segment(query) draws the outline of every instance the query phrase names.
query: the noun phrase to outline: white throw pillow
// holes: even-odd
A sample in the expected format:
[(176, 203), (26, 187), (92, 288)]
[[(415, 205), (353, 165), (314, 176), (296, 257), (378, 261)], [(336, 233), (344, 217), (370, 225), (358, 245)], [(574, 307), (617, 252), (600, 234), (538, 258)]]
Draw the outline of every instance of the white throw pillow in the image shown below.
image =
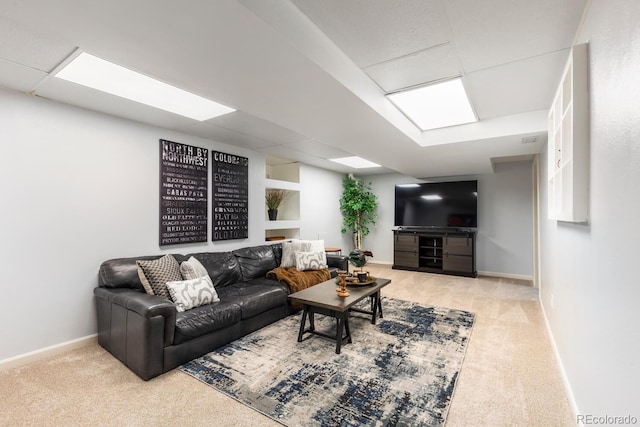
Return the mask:
[(297, 239), (294, 239), (290, 241), (284, 241), (282, 244), (282, 248), (281, 267), (296, 267), (296, 252), (303, 251), (308, 251), (308, 245), (302, 241)]
[(308, 241), (310, 245), (310, 247), (309, 251), (312, 252), (323, 252), (325, 251), (325, 247), (324, 240), (310, 240), (312, 241)]
[(180, 271), (182, 275), (183, 279), (188, 280), (208, 276), (208, 272), (204, 266), (195, 257), (191, 256), (188, 260), (181, 263), (180, 266)]
[[(296, 252), (322, 252), (324, 255), (324, 240), (302, 240), (294, 239), (290, 241), (286, 241), (282, 243), (282, 250), (281, 267), (296, 267)], [(326, 253), (323, 260), (326, 265)]]
[(326, 256), (324, 251), (320, 252), (296, 252), (296, 268), (301, 271), (310, 270), (315, 270), (324, 269), (328, 268), (326, 261)]
[(177, 311), (181, 312), (210, 303), (219, 302), (220, 300), (209, 276), (188, 280), (167, 282), (166, 286), (173, 301), (176, 305)]

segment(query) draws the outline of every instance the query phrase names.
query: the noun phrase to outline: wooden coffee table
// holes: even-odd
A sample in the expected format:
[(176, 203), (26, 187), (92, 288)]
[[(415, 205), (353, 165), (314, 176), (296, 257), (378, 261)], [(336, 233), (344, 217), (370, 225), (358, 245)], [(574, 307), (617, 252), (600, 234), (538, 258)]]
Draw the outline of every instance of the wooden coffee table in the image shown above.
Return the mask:
[[(375, 282), (369, 285), (361, 286), (349, 286), (348, 289), (351, 295), (347, 297), (338, 297), (336, 290), (337, 285), (334, 278), (290, 295), (290, 300), (303, 304), (303, 311), (298, 338), (298, 342), (302, 342), (304, 333), (309, 333), (336, 340), (336, 354), (340, 354), (342, 344), (352, 342), (349, 324), (349, 311), (355, 311), (372, 315), (371, 323), (375, 324), (377, 317), (382, 317), (382, 308), (380, 296), (380, 290), (392, 281), (388, 279), (377, 278)], [(336, 335), (331, 335), (315, 330), (314, 317), (316, 313), (336, 318)], [(371, 311), (352, 307), (357, 303), (367, 297), (371, 297)], [(305, 329), (307, 317), (309, 321), (309, 328)]]

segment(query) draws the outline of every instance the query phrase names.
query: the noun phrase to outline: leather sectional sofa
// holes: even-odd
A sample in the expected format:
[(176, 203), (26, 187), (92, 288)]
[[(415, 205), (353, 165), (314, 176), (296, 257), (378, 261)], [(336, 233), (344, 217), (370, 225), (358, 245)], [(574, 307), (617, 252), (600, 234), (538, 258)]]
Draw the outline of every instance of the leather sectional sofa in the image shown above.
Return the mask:
[[(117, 358), (142, 379), (148, 380), (269, 324), (285, 317), (294, 311), (288, 301), (289, 290), (286, 285), (266, 277), (267, 272), (279, 266), (282, 254), (282, 244), (275, 244), (243, 248), (228, 252), (212, 252), (183, 255), (172, 254), (179, 263), (193, 256), (206, 268), (221, 301), (178, 313), (173, 302), (162, 297), (146, 293), (139, 278), (136, 260), (155, 260), (161, 255), (114, 259), (103, 262), (99, 271), (99, 287), (94, 290), (97, 306), (99, 344)], [(348, 270), (348, 257), (327, 254), (327, 262), (333, 277), (337, 269)]]

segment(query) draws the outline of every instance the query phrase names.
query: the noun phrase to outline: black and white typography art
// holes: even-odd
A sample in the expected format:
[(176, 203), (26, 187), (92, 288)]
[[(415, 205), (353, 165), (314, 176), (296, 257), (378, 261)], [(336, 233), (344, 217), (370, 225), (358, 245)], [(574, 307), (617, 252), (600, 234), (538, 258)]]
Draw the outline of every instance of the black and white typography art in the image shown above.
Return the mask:
[(213, 187), (212, 208), (213, 214), (212, 241), (240, 239), (248, 238), (248, 158), (216, 151), (212, 151), (212, 177)]
[(159, 234), (160, 246), (207, 241), (208, 171), (208, 149), (160, 139), (160, 229)]

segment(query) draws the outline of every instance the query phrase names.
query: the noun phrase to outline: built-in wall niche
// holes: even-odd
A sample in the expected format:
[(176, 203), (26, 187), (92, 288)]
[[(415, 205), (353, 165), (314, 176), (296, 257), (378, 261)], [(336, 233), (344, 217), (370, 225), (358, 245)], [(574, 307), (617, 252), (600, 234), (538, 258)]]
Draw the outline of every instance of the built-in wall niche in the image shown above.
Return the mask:
[(300, 234), (300, 200), (299, 163), (284, 159), (267, 156), (266, 163), (265, 192), (269, 189), (280, 189), (285, 190), (286, 194), (284, 199), (278, 210), (277, 218), (275, 221), (269, 220), (267, 208), (265, 204), (265, 239), (270, 240), (281, 237), (285, 239), (298, 238)]
[(589, 145), (589, 107), (588, 84), (588, 44), (573, 46), (549, 114), (548, 126), (548, 219), (571, 222), (583, 223), (588, 221)]

